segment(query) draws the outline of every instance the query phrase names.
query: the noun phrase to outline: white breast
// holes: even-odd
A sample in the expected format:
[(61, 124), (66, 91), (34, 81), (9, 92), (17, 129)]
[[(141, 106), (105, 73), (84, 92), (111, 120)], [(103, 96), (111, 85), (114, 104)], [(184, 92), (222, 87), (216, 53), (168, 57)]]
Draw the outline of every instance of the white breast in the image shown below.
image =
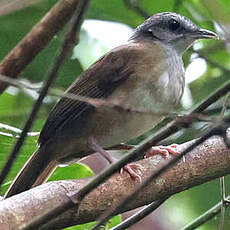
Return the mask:
[[(127, 107), (132, 107), (132, 105), (135, 105), (135, 108), (141, 111), (150, 111), (154, 114), (158, 115), (162, 112), (164, 114), (175, 109), (179, 102), (182, 96), (184, 88), (184, 70), (183, 63), (181, 58), (177, 56), (169, 58), (164, 64), (162, 69), (153, 69), (148, 73), (153, 75), (145, 78), (150, 79), (149, 82), (144, 84), (140, 80), (136, 89), (129, 93), (129, 95), (126, 95), (126, 99), (122, 103), (126, 104)], [(155, 74), (159, 75), (156, 78)]]
[[(123, 88), (120, 86), (109, 99), (113, 102), (118, 102), (120, 106), (130, 110), (126, 112), (118, 113), (115, 117), (114, 110), (112, 115), (107, 117), (114, 117), (117, 119), (111, 120), (113, 119), (108, 120), (109, 124), (108, 124), (111, 129), (106, 131), (102, 138), (98, 137), (98, 141), (100, 138), (102, 146), (112, 146), (111, 140), (115, 142), (124, 142), (136, 137), (141, 134), (147, 131), (157, 124), (163, 117), (166, 114), (173, 111), (180, 100), (183, 93), (184, 83), (184, 70), (182, 58), (175, 52), (170, 49), (170, 55), (167, 54), (168, 50), (165, 53), (165, 58), (163, 62), (156, 65), (147, 66), (150, 71), (143, 71), (143, 64), (140, 70), (137, 62), (135, 73), (140, 75), (130, 79), (124, 83)], [(135, 87), (128, 87), (124, 85), (129, 84), (131, 80), (131, 85), (135, 85)], [(143, 74), (149, 74), (144, 76)]]
[(183, 94), (185, 81), (184, 76), (184, 65), (182, 59), (182, 57), (177, 54), (176, 51), (171, 50), (170, 52), (171, 56), (168, 57), (165, 61), (164, 66), (165, 64), (165, 68), (164, 70), (161, 74), (154, 86), (155, 90), (155, 104), (156, 102), (158, 108), (160, 109), (164, 108), (170, 110), (174, 109), (178, 104)]

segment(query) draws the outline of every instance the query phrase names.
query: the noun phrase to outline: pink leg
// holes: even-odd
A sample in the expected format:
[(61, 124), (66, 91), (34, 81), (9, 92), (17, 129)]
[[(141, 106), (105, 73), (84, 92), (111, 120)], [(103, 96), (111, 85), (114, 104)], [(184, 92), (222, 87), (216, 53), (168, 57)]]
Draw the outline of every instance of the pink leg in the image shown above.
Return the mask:
[(176, 144), (171, 144), (173, 145), (165, 146), (157, 146), (153, 147), (146, 152), (145, 157), (147, 158), (155, 155), (160, 154), (167, 158), (168, 158), (170, 154), (174, 155), (178, 155), (179, 153), (178, 149), (178, 145)]
[(111, 164), (115, 161), (115, 159), (111, 157), (107, 151), (103, 149), (100, 145), (99, 146), (93, 138), (90, 138), (89, 141), (90, 146), (94, 151), (99, 153), (100, 154)]
[[(99, 145), (96, 142), (93, 138), (90, 138), (89, 141), (90, 146), (94, 151), (99, 153), (111, 164), (115, 162), (117, 160), (115, 159), (109, 155), (110, 154)], [(141, 181), (141, 177), (134, 171), (139, 168), (141, 166), (135, 163), (130, 163), (126, 165), (121, 169), (121, 174), (124, 171), (126, 171), (130, 176), (133, 180), (138, 179)]]
[(142, 180), (140, 176), (134, 171), (142, 168), (141, 167), (139, 164), (134, 163), (130, 163), (126, 165), (121, 169), (121, 171), (119, 172), (123, 173), (123, 170), (127, 172), (130, 176), (132, 180), (136, 180), (137, 179), (141, 182)]

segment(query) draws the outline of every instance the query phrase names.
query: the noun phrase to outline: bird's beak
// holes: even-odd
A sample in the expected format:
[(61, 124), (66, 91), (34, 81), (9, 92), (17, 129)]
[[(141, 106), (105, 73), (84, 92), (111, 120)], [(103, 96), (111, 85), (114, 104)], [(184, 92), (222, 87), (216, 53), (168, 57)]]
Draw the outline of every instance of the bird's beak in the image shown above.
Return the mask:
[(204, 29), (199, 29), (199, 30), (194, 32), (193, 35), (196, 39), (219, 39), (219, 36), (215, 33), (211, 31)]

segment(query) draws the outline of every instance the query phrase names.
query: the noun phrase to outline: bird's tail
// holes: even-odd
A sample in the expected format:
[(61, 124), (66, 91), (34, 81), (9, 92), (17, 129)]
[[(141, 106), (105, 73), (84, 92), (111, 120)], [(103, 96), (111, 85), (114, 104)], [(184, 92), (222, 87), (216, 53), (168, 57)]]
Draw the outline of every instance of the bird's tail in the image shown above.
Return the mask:
[(40, 148), (36, 151), (35, 151), (20, 171), (13, 182), (12, 183), (5, 195), (5, 198), (15, 195), (43, 183), (53, 171), (56, 167), (57, 166), (57, 162), (55, 160), (51, 160), (49, 156), (50, 155), (46, 153), (44, 148)]

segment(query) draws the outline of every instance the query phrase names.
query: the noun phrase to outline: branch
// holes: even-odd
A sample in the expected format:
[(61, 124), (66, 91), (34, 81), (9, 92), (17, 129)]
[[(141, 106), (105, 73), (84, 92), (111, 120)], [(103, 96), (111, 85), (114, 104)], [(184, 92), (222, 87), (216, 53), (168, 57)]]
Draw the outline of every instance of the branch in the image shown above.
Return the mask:
[(146, 19), (150, 17), (151, 15), (141, 7), (139, 1), (137, 0), (124, 0), (124, 4), (125, 4), (127, 8), (135, 12), (139, 15)]
[(137, 212), (128, 218), (123, 221), (119, 224), (110, 229), (111, 230), (119, 230), (128, 229), (126, 228), (130, 227), (144, 218), (150, 214), (166, 201), (169, 198), (165, 198), (155, 202), (153, 202)]
[[(204, 144), (198, 146), (176, 165), (171, 168), (155, 181), (153, 181), (143, 190), (136, 196), (136, 199), (127, 204), (121, 211), (122, 212), (136, 208), (167, 197), (171, 195), (230, 173), (230, 150), (227, 149), (222, 138), (215, 136), (205, 141)], [(59, 181), (47, 183), (7, 199), (0, 203), (0, 221), (3, 229), (19, 229), (28, 224), (34, 219), (36, 219), (43, 214), (47, 212), (54, 207), (58, 206), (69, 199), (68, 194), (74, 193), (88, 183), (90, 179), (78, 180)], [(122, 174), (116, 174), (104, 183), (88, 194), (82, 201), (78, 209), (74, 207), (63, 214), (55, 218), (40, 229), (57, 229), (73, 225), (85, 223), (95, 220), (99, 216), (106, 210), (112, 207), (116, 207), (125, 197), (133, 193), (140, 185), (139, 181), (133, 181), (127, 173)], [(155, 171), (156, 171), (170, 159), (167, 160), (158, 155), (151, 158), (145, 159), (137, 162), (141, 167), (139, 174), (143, 182)], [(181, 152), (195, 142), (191, 141), (179, 146)]]
[[(215, 205), (207, 211), (200, 216), (198, 217), (188, 224), (180, 229), (181, 230), (193, 230), (197, 228), (203, 224), (210, 220), (216, 216), (221, 212), (222, 201), (221, 201)], [(230, 196), (229, 196), (225, 198), (228, 199), (230, 199)], [(229, 204), (225, 205), (228, 206), (229, 206)]]
[[(18, 74), (25, 69), (25, 68), (33, 59), (49, 42), (53, 37), (69, 20), (72, 16), (76, 7), (82, 2), (79, 0), (60, 0), (41, 20), (37, 25), (35, 25), (32, 29), (3, 60), (0, 65), (0, 74), (8, 76), (13, 78), (17, 78)], [(0, 95), (8, 85), (4, 82), (0, 81)]]
[(182, 4), (182, 0), (175, 0), (173, 8), (173, 12), (179, 12), (179, 9)]
[[(65, 212), (73, 207), (77, 207), (82, 199), (90, 192), (112, 175), (126, 164), (136, 159), (139, 155), (158, 143), (160, 141), (179, 130), (179, 126), (184, 125), (179, 122), (172, 122), (168, 124), (168, 125), (149, 137), (142, 141), (139, 146), (136, 147), (131, 150), (121, 159), (113, 164), (107, 169), (98, 175), (77, 192), (73, 193), (69, 198), (59, 206), (52, 209), (39, 218), (33, 221), (34, 222), (30, 224), (24, 229), (34, 229), (35, 227), (48, 222), (53, 218)], [(191, 111), (190, 115), (201, 112), (205, 109), (211, 104), (229, 91), (230, 81), (225, 84), (219, 89), (215, 92), (210, 95), (210, 96), (194, 109)], [(140, 189), (145, 186), (157, 177), (167, 169), (172, 166), (180, 160), (182, 156), (178, 155), (177, 157), (173, 159), (169, 162), (161, 167), (157, 170), (142, 184), (137, 188)], [(204, 141), (218, 131), (219, 134), (220, 128), (216, 127), (200, 139), (197, 140), (193, 145), (188, 147), (182, 154), (184, 155), (196, 146)], [(133, 194), (120, 204), (118, 208), (126, 203), (126, 201), (132, 197), (136, 192), (133, 193)], [(104, 216), (100, 221), (104, 221), (108, 216)], [(228, 121), (226, 119), (225, 122), (229, 122), (229, 118)]]

